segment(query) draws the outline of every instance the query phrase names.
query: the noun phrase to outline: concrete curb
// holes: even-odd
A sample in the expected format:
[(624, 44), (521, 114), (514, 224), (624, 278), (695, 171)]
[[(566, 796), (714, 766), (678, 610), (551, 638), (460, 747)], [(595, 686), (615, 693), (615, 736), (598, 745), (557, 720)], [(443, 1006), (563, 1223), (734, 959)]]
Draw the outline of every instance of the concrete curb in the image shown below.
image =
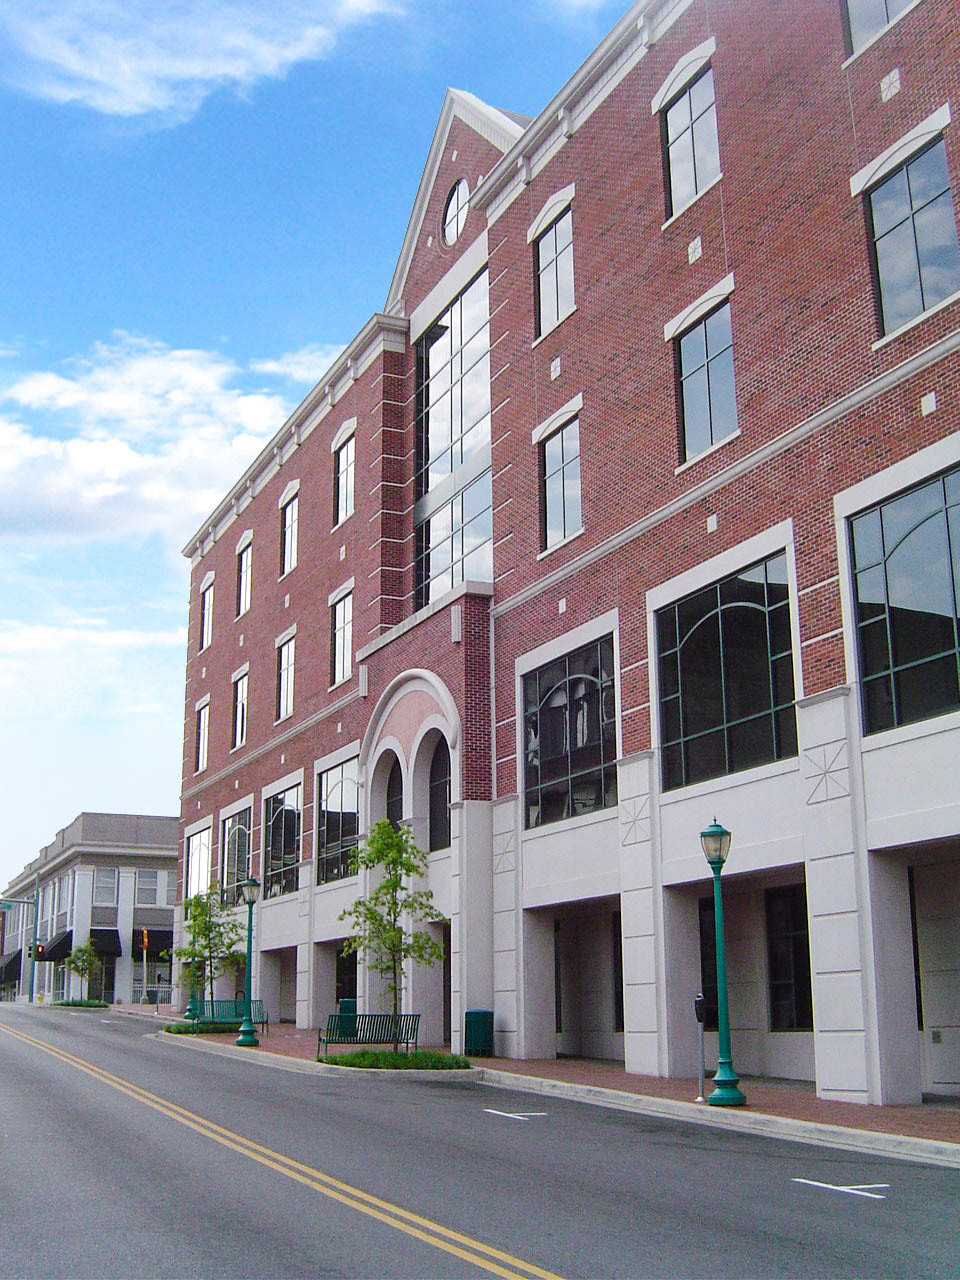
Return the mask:
[(496, 1087), (562, 1098), (664, 1119), (679, 1120), (730, 1131), (823, 1146), (865, 1154), (919, 1162), (960, 1170), (960, 1144), (840, 1126), (773, 1115), (769, 1113), (713, 1108), (708, 1105), (635, 1094), (604, 1088), (522, 1075), (483, 1067), (483, 1082)]

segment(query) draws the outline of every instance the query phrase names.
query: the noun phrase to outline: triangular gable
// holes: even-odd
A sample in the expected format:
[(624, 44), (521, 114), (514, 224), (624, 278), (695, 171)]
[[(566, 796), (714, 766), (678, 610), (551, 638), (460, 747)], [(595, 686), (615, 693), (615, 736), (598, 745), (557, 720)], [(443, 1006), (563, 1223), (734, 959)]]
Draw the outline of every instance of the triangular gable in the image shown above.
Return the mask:
[(505, 154), (524, 132), (524, 126), (515, 118), (483, 102), (472, 93), (448, 88), (427, 158), (384, 309), (386, 314), (398, 314), (408, 274), (453, 121), (457, 117), (481, 137)]

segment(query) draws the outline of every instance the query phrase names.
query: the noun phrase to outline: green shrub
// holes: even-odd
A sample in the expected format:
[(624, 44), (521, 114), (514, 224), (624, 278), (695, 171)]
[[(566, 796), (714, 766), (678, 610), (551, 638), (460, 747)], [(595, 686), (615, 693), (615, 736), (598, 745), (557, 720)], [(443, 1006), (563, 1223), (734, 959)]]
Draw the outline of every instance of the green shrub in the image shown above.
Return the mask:
[(168, 1024), (164, 1026), (163, 1030), (171, 1034), (196, 1034), (200, 1033), (209, 1034), (228, 1034), (237, 1035), (241, 1026), (240, 1019), (232, 1022), (210, 1022), (202, 1021)]
[(55, 1001), (56, 1007), (85, 1008), (92, 1008), (101, 1009), (110, 1007), (108, 1003), (102, 1000), (84, 999), (73, 999), (69, 1000)]
[(361, 1050), (338, 1055), (328, 1055), (317, 1060), (328, 1064), (342, 1066), (372, 1069), (390, 1069), (403, 1070), (415, 1069), (438, 1070), (465, 1069), (471, 1066), (470, 1060), (465, 1057), (430, 1051), (419, 1051), (408, 1054), (402, 1053), (395, 1053), (391, 1050)]

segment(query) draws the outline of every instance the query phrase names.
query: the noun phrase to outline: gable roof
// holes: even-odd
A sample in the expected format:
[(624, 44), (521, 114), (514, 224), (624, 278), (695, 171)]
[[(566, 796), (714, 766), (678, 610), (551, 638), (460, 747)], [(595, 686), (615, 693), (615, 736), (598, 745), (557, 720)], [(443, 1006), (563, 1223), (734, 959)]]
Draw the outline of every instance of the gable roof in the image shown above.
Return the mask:
[(467, 91), (448, 88), (419, 185), (384, 309), (385, 314), (402, 314), (403, 292), (415, 248), (418, 242), (425, 215), (453, 121), (457, 118), (505, 154), (523, 134), (528, 118), (515, 113), (502, 111), (485, 103)]

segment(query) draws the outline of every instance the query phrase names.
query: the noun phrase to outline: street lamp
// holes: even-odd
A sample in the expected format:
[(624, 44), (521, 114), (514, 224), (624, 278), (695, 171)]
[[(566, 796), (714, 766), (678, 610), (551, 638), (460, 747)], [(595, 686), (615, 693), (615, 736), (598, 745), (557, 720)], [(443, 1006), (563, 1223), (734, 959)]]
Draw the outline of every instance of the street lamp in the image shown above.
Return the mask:
[(256, 1047), (259, 1043), (251, 1016), (252, 941), (252, 928), (253, 908), (259, 896), (260, 882), (252, 876), (240, 883), (241, 892), (248, 910), (244, 1010), (244, 1018), (241, 1024), (236, 1044), (245, 1047)]
[(703, 851), (714, 876), (714, 905), (716, 940), (717, 999), (718, 1011), (718, 1065), (714, 1080), (714, 1090), (706, 1100), (711, 1106), (737, 1106), (746, 1104), (745, 1096), (738, 1087), (739, 1078), (733, 1068), (731, 1053), (721, 888), (721, 872), (730, 849), (731, 834), (714, 819), (700, 834)]

